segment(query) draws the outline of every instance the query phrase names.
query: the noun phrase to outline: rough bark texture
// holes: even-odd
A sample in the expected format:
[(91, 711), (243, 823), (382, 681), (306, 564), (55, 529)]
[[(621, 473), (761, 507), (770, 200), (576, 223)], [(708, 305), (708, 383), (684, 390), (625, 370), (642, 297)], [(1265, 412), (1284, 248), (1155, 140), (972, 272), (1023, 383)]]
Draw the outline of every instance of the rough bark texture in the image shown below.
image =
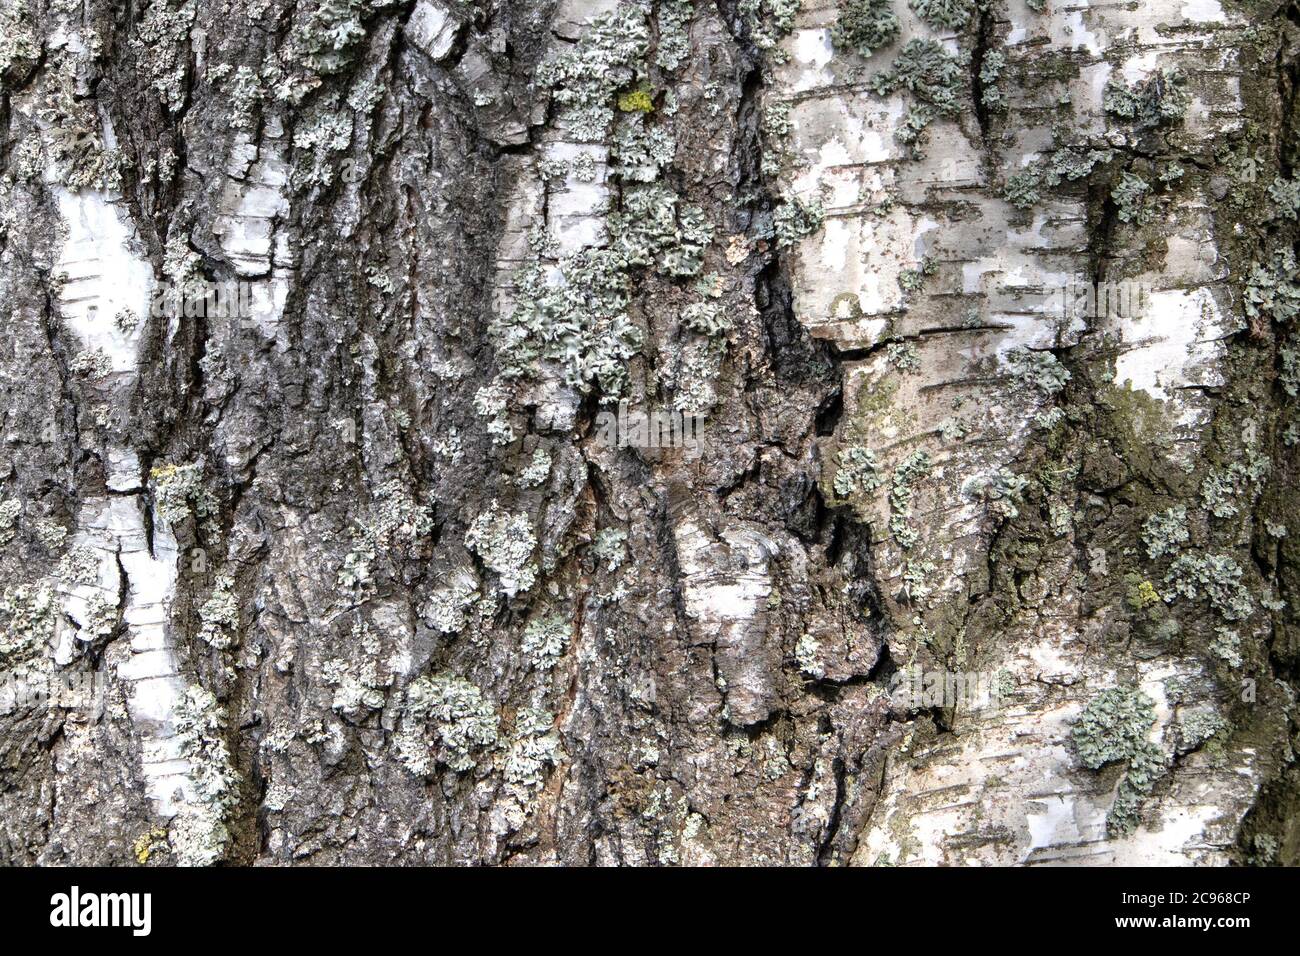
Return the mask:
[[(0, 861), (9, 864), (797, 864), (1296, 863), (1300, 858), (1295, 692), (1300, 675), (1299, 275), (1296, 270), (1300, 16), (1293, 7), (1206, 0), (1119, 4), (872, 0), (210, 0), (0, 0), (0, 408)], [(620, 408), (704, 416), (696, 448), (610, 442)], [(1071, 282), (1141, 289), (1141, 308), (1072, 308)], [(913, 693), (933, 677), (972, 679), (992, 694)], [(242, 315), (220, 314), (211, 284), (241, 283)], [(23, 689), (64, 683), (81, 690), (42, 698)]]

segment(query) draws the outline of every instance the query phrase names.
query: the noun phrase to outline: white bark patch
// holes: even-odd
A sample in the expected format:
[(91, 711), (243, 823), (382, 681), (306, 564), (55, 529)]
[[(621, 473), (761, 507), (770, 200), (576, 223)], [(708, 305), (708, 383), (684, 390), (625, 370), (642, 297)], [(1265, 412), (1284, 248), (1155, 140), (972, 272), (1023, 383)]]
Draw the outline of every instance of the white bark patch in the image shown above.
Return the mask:
[(780, 657), (767, 644), (766, 622), (761, 612), (773, 588), (768, 561), (779, 551), (776, 543), (753, 529), (738, 527), (724, 529), (717, 538), (693, 516), (686, 516), (673, 527), (681, 576), (681, 584), (687, 616), (692, 620), (692, 633), (695, 643), (715, 643), (715, 656), (730, 720), (743, 727), (767, 718), (777, 699), (775, 681)]
[(406, 35), (410, 42), (436, 62), (445, 59), (451, 51), (455, 41), (457, 25), (444, 6), (426, 0), (419, 0), (404, 29)]
[(252, 324), (268, 337), (274, 337), (286, 302), (292, 276), (292, 264), (287, 235), (282, 226), (291, 211), (285, 190), (289, 175), (284, 144), (277, 123), (264, 138), (260, 150), (243, 136), (233, 150), (221, 203), (222, 214), (214, 222), (213, 231), (236, 274), (244, 281), (251, 281), (251, 314), (239, 317), (236, 321)]
[(117, 674), (128, 686), (128, 708), (141, 739), (143, 772), (148, 794), (160, 816), (170, 817), (195, 796), (188, 763), (177, 754), (173, 724), (175, 708), (185, 686), (166, 632), (177, 576), (177, 546), (169, 531), (160, 523), (155, 525), (152, 553), (146, 537), (140, 496), (118, 496), (87, 500), (79, 517), (74, 544), (91, 548), (101, 557), (101, 580), (113, 580), (111, 591), (116, 605), (119, 562), (126, 579), (124, 618), (132, 653)]

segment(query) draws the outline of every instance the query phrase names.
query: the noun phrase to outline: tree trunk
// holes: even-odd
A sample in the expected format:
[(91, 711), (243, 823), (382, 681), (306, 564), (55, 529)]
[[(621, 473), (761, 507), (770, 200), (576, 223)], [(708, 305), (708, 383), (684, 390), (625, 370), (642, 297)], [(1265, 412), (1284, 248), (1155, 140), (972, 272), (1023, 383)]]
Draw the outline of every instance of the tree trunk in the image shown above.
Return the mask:
[(554, 0), (254, 0), (128, 4), (0, 0), (0, 303), (9, 332), (0, 355), (5, 435), (0, 460), (0, 860), (10, 864), (796, 864), (1296, 863), (1300, 855), (1295, 698), (1300, 662), (1300, 463), (1296, 95), (1300, 35), (1284, 8), (1207, 0), (1092, 6), (1045, 0)]

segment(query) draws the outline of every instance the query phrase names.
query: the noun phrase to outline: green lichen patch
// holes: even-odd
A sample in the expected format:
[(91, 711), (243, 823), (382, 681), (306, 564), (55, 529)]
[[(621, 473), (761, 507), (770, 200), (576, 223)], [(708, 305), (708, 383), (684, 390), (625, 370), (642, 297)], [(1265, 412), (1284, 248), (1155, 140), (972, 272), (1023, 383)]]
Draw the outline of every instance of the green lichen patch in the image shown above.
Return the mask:
[(169, 826), (169, 841), (178, 863), (183, 866), (209, 866), (221, 859), (230, 840), (226, 820), (236, 801), (236, 779), (229, 749), (223, 737), (224, 721), (220, 707), (211, 693), (200, 687), (191, 685), (182, 696), (176, 708), (175, 727), (179, 753), (190, 765), (190, 777), (194, 787), (196, 800), (185, 805)]
[(217, 504), (215, 496), (204, 483), (202, 466), (197, 463), (182, 465), (167, 464), (153, 468), (150, 475), (153, 486), (155, 506), (158, 516), (169, 524), (175, 524), (194, 514), (196, 518), (203, 519), (216, 513)]
[(1089, 769), (1098, 770), (1111, 763), (1123, 762), (1128, 764), (1107, 819), (1108, 827), (1114, 835), (1130, 833), (1138, 824), (1141, 805), (1165, 770), (1166, 764), (1164, 753), (1158, 745), (1147, 738), (1155, 722), (1154, 702), (1142, 692), (1126, 688), (1113, 688), (1104, 691), (1090, 701), (1071, 729), (1071, 738), (1081, 764)]
[(831, 33), (832, 41), (837, 49), (853, 51), (864, 57), (870, 57), (872, 53), (889, 45), (899, 36), (900, 23), (890, 0), (841, 0), (838, 16)]
[(884, 482), (878, 473), (877, 462), (873, 451), (861, 446), (853, 446), (839, 451), (836, 456), (837, 469), (833, 485), (836, 494), (841, 497), (847, 497), (854, 494), (870, 494)]
[(1156, 559), (1177, 553), (1188, 541), (1190, 536), (1187, 526), (1187, 510), (1185, 505), (1174, 505), (1164, 511), (1152, 515), (1143, 523), (1142, 538), (1149, 558)]
[(1134, 86), (1129, 86), (1120, 81), (1112, 80), (1107, 83), (1103, 95), (1103, 107), (1108, 114), (1131, 123), (1140, 128), (1153, 128), (1179, 122), (1184, 118), (1191, 99), (1186, 89), (1187, 79), (1181, 72), (1168, 68), (1162, 68)]
[(1274, 250), (1270, 259), (1265, 263), (1253, 262), (1243, 295), (1243, 308), (1250, 319), (1263, 318), (1281, 322), (1292, 322), (1300, 313), (1300, 275), (1294, 254), (1289, 248)]
[(532, 587), (537, 578), (537, 565), (531, 558), (537, 542), (527, 513), (508, 513), (494, 500), (490, 507), (475, 519), (465, 537), (465, 545), (480, 556), (485, 566), (499, 576), (501, 590), (511, 597)]
[(950, 53), (938, 41), (915, 38), (906, 43), (890, 68), (874, 73), (868, 84), (876, 95), (885, 96), (900, 90), (908, 91), (918, 101), (911, 106), (903, 124), (894, 134), (898, 140), (908, 146), (919, 146), (928, 125), (937, 117), (954, 117), (960, 113), (966, 72), (961, 57)]
[(536, 669), (546, 671), (552, 669), (564, 654), (571, 632), (570, 622), (563, 614), (551, 614), (534, 618), (525, 628), (520, 648)]
[(1249, 617), (1254, 612), (1254, 602), (1248, 589), (1242, 581), (1243, 571), (1239, 564), (1230, 556), (1222, 554), (1183, 553), (1172, 562), (1165, 582), (1172, 587), (1174, 594), (1193, 600), (1204, 595), (1215, 610), (1227, 621), (1238, 621)]
[(975, 12), (976, 6), (974, 0), (909, 0), (909, 5), (926, 24), (938, 31), (960, 31), (966, 26)]
[(890, 529), (900, 547), (909, 551), (916, 543), (920, 535), (910, 525), (909, 521), (911, 501), (915, 492), (916, 484), (932, 472), (932, 464), (929, 454), (923, 450), (913, 451), (894, 471), (891, 480), (889, 497), (891, 514)]
[[(478, 687), (462, 678), (446, 673), (417, 678), (407, 687), (401, 728), (395, 737), (398, 758), (411, 773), (422, 776), (432, 772), (435, 763), (441, 763), (459, 773), (474, 769), (481, 752), (496, 747), (499, 739), (499, 716)], [(432, 738), (427, 735), (426, 728), (432, 724)]]
[(773, 225), (777, 247), (787, 248), (815, 232), (820, 228), (825, 218), (824, 206), (819, 199), (806, 199), (796, 196), (788, 196), (777, 206), (774, 214)]
[(614, 118), (615, 93), (636, 80), (639, 67), (649, 50), (650, 30), (644, 9), (635, 4), (622, 4), (615, 9), (592, 19), (581, 41), (572, 48), (544, 62), (538, 69), (538, 82), (552, 90), (553, 99), (563, 108), (562, 119), (573, 135), (581, 141), (601, 141)]

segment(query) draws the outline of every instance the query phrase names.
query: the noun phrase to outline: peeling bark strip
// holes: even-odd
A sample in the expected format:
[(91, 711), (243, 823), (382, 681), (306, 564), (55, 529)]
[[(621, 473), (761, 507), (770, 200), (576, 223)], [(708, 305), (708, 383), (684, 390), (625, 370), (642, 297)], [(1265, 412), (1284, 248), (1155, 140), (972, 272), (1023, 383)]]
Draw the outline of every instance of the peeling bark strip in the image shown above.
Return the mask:
[[(135, 7), (0, 0), (0, 310), (8, 334), (0, 351), (0, 681), (104, 687), (92, 704), (0, 692), (0, 862), (202, 866), (219, 863), (795, 864), (1295, 863), (1300, 860), (1297, 743), (1300, 332), (1297, 29), (1282, 12), (1217, 0), (1126, 7), (1017, 0), (246, 0), (224, 5), (158, 0)], [(240, 307), (208, 309), (214, 290), (230, 288)]]

